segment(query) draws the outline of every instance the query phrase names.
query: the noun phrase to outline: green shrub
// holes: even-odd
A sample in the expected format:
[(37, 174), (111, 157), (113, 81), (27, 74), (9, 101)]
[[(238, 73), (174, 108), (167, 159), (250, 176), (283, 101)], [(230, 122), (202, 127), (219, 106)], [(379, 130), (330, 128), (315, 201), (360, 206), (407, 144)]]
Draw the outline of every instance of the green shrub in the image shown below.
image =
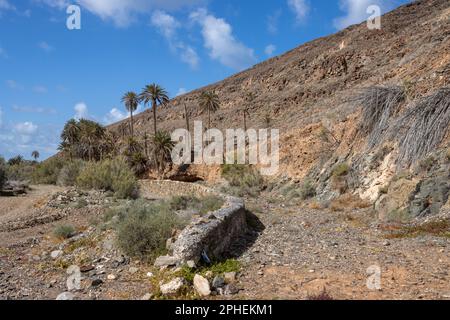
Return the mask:
[(315, 197), (316, 195), (316, 190), (314, 186), (310, 180), (305, 180), (300, 189), (300, 196), (302, 200), (304, 200)]
[(66, 162), (64, 158), (56, 156), (45, 161), (37, 165), (33, 173), (33, 182), (37, 184), (56, 184), (58, 179), (59, 174), (61, 170), (64, 166)]
[(7, 180), (6, 171), (5, 164), (4, 166), (3, 160), (2, 162), (0, 158), (0, 189), (2, 189)]
[(251, 196), (255, 197), (262, 191), (264, 184), (264, 179), (256, 168), (251, 166), (234, 164), (233, 165), (227, 164), (222, 166), (222, 177), (228, 181), (230, 187), (226, 191), (234, 195), (241, 196)]
[(166, 241), (170, 238), (173, 230), (174, 229), (182, 226), (182, 222), (175, 213), (171, 210), (169, 205), (163, 202), (153, 203), (148, 203), (143, 200), (134, 201), (134, 202), (127, 207), (123, 208), (119, 214), (119, 219), (115, 226), (117, 233), (117, 243), (124, 253), (133, 257), (146, 258), (154, 258), (159, 255), (164, 253)]
[(334, 166), (332, 172), (332, 176), (337, 177), (342, 177), (348, 175), (348, 174), (350, 171), (350, 166), (346, 163), (341, 163)]
[(60, 239), (67, 239), (73, 236), (75, 232), (76, 231), (74, 227), (70, 225), (59, 225), (54, 229), (53, 234), (56, 237)]
[(19, 164), (8, 165), (5, 167), (6, 171), (7, 179), (13, 181), (32, 181), (33, 179), (33, 175), (35, 170), (35, 166), (32, 163), (23, 161), (25, 162), (17, 163)]
[(136, 197), (138, 187), (136, 177), (124, 158), (119, 157), (112, 160), (105, 160), (101, 162), (87, 164), (82, 170), (76, 181), (76, 185), (82, 188), (112, 191), (117, 198), (123, 199)]
[(60, 170), (57, 181), (58, 186), (74, 186), (76, 183), (76, 181), (85, 164), (82, 160), (74, 160), (69, 162)]
[(169, 205), (172, 210), (185, 210), (189, 209), (193, 210), (198, 211), (199, 214), (203, 215), (220, 209), (224, 205), (224, 200), (220, 197), (213, 195), (209, 195), (204, 197), (198, 198), (194, 196), (175, 196), (169, 200)]

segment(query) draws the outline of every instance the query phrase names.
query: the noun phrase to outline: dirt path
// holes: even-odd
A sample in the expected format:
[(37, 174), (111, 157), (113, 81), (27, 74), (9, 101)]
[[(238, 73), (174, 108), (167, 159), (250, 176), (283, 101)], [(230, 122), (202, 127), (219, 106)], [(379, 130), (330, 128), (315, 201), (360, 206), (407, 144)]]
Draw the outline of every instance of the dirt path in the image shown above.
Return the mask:
[(57, 192), (64, 190), (64, 188), (55, 186), (45, 185), (40, 185), (38, 186), (32, 186), (31, 191), (27, 194), (23, 196), (11, 197), (0, 197), (0, 224), (6, 223), (12, 220), (15, 220), (21, 218), (26, 218), (33, 214), (34, 211), (41, 205), (46, 202), (51, 195)]
[[(260, 198), (257, 202), (249, 202), (248, 207), (265, 213), (255, 213), (266, 227), (254, 244), (240, 258), (246, 266), (240, 279), (243, 290), (238, 298), (251, 299), (303, 299), (319, 294), (325, 289), (334, 299), (450, 299), (450, 239), (430, 236), (390, 240), (386, 240), (371, 222), (370, 210), (348, 213), (327, 212), (295, 207), (285, 207), (262, 203)], [(366, 286), (369, 275), (373, 275), (380, 270), (381, 290), (371, 290)]]

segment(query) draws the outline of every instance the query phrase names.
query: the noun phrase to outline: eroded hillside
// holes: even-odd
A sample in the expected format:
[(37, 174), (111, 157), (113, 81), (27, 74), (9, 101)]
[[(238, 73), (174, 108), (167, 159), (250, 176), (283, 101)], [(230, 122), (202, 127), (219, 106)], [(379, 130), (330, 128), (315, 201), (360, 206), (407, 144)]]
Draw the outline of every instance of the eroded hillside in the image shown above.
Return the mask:
[[(450, 76), (450, 3), (445, 0), (425, 0), (413, 2), (383, 16), (381, 30), (369, 30), (365, 23), (351, 27), (331, 36), (315, 40), (222, 81), (173, 99), (170, 105), (158, 111), (159, 127), (167, 131), (185, 127), (184, 110), (186, 105), (190, 121), (204, 118), (198, 106), (198, 96), (206, 89), (215, 91), (221, 99), (221, 109), (213, 115), (212, 126), (221, 129), (243, 127), (242, 112), (246, 106), (250, 112), (248, 127), (261, 128), (266, 126), (269, 118), (271, 127), (280, 129), (281, 167), (278, 178), (287, 178), (299, 182), (309, 179), (315, 181), (321, 198), (329, 199), (350, 191), (374, 202), (389, 195), (393, 182), (407, 185), (404, 197), (386, 210), (393, 211), (410, 204), (410, 195), (421, 192), (420, 184), (434, 184), (425, 179), (448, 180), (448, 157), (450, 112), (448, 87)], [(139, 134), (151, 133), (152, 120), (151, 111), (147, 110), (136, 117), (136, 129)], [(213, 167), (192, 167), (191, 171), (201, 179), (217, 179), (219, 170)], [(424, 199), (439, 198), (439, 209), (448, 199), (448, 183), (442, 182), (442, 188), (432, 195), (434, 191), (425, 192)], [(391, 90), (399, 90), (400, 98), (390, 105), (379, 103), (378, 99), (366, 99), (370, 92), (383, 98)], [(374, 117), (377, 122), (368, 129), (366, 110), (386, 111), (384, 119)], [(443, 98), (439, 109), (433, 104), (426, 114), (420, 114), (420, 107), (439, 96)], [(405, 145), (418, 139), (421, 145), (411, 151), (405, 163)], [(438, 122), (435, 129), (440, 132), (427, 147), (434, 120), (428, 118), (431, 113)], [(414, 137), (409, 133), (422, 123), (426, 127), (420, 136)], [(336, 177), (332, 170), (337, 166), (348, 166), (341, 176)], [(128, 126), (123, 122), (110, 127), (120, 133)], [(423, 171), (423, 164), (432, 155), (434, 163)], [(406, 169), (414, 169), (403, 177), (407, 182), (396, 178)], [(245, 98), (251, 93), (255, 96), (252, 102)], [(422, 214), (428, 207), (421, 209), (416, 215)]]

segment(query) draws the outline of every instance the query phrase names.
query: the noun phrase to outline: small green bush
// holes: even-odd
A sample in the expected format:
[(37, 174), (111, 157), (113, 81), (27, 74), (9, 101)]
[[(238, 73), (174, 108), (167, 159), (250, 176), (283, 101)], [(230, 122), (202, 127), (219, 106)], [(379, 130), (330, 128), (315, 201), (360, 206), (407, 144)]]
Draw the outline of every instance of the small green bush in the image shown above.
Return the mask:
[(112, 191), (116, 197), (122, 199), (131, 198), (135, 198), (137, 194), (138, 186), (136, 178), (133, 172), (128, 165), (124, 158), (119, 157), (112, 160), (106, 160), (96, 163), (90, 163), (85, 166), (78, 177), (76, 183), (77, 186), (87, 189), (95, 189), (99, 190)]
[(8, 180), (15, 181), (32, 181), (35, 168), (35, 166), (31, 163), (25, 161), (17, 164), (9, 165), (5, 166), (6, 174)]
[(181, 227), (183, 223), (175, 213), (171, 210), (169, 205), (163, 202), (153, 203), (148, 203), (143, 200), (138, 200), (122, 210), (119, 215), (119, 219), (115, 226), (117, 233), (117, 243), (124, 253), (133, 257), (146, 258), (150, 259), (164, 253), (166, 241), (171, 237), (173, 229)]
[(66, 161), (64, 158), (56, 156), (45, 161), (37, 165), (33, 173), (33, 182), (37, 184), (56, 184), (58, 179), (59, 173), (66, 163)]
[(74, 227), (70, 225), (59, 225), (54, 229), (53, 234), (56, 237), (60, 239), (67, 239), (73, 236), (75, 232), (76, 231)]
[(316, 195), (316, 190), (314, 186), (310, 180), (305, 180), (300, 189), (300, 196), (302, 200), (304, 200), (315, 197)]
[(64, 165), (64, 166), (60, 171), (58, 176), (57, 183), (60, 186), (72, 186), (76, 185), (76, 181), (85, 164), (82, 160), (73, 160)]
[(222, 177), (226, 179), (229, 184), (229, 188), (225, 191), (229, 192), (234, 195), (242, 197), (245, 196), (250, 196), (255, 197), (259, 195), (263, 188), (264, 184), (264, 180), (263, 178), (257, 169), (251, 166), (234, 164), (233, 165), (227, 164), (222, 166)]
[(348, 175), (348, 174), (350, 171), (350, 166), (346, 163), (341, 163), (339, 164), (338, 164), (333, 167), (332, 174), (335, 177), (342, 177)]
[(175, 196), (169, 200), (169, 205), (171, 209), (176, 211), (183, 210), (191, 209), (197, 211), (202, 215), (218, 210), (223, 206), (224, 200), (220, 197), (213, 195), (209, 195), (204, 197), (198, 198), (194, 196)]

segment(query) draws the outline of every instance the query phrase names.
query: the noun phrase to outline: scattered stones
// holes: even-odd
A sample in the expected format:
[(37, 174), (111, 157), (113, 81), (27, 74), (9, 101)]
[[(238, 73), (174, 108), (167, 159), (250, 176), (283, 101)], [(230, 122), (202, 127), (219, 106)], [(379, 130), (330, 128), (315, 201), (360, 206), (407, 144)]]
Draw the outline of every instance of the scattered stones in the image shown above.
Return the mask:
[(61, 250), (54, 250), (56, 251), (52, 251), (50, 255), (53, 260), (55, 260), (62, 256), (63, 255), (63, 251)]
[(99, 279), (94, 279), (93, 281), (92, 279), (91, 286), (92, 287), (97, 287), (103, 284), (103, 280)]
[(168, 267), (177, 265), (179, 261), (178, 260), (177, 258), (170, 256), (161, 256), (157, 258), (154, 264), (154, 266), (159, 268), (167, 266)]
[(86, 266), (81, 266), (80, 268), (80, 272), (85, 273), (89, 272), (95, 269), (95, 267), (91, 265), (84, 265)]
[(180, 289), (184, 286), (185, 282), (183, 278), (177, 278), (165, 284), (161, 285), (160, 286), (160, 290), (163, 295), (170, 295), (178, 293)]
[(111, 274), (107, 276), (107, 279), (111, 281), (117, 280), (116, 279), (117, 277), (113, 274)]
[(193, 281), (195, 290), (196, 290), (199, 295), (205, 297), (209, 296), (211, 293), (211, 291), (209, 283), (207, 279), (200, 275), (196, 274)]
[(74, 300), (75, 297), (73, 293), (69, 292), (64, 292), (60, 294), (59, 294), (56, 299), (57, 300)]
[(212, 283), (212, 287), (215, 289), (222, 288), (225, 284), (225, 280), (224, 278), (220, 276), (216, 276), (213, 280)]
[(139, 270), (139, 268), (135, 267), (130, 267), (128, 271), (130, 274), (134, 274), (138, 272)]
[(141, 296), (141, 300), (146, 301), (152, 300), (153, 296), (153, 294), (149, 293), (145, 294), (142, 298)]
[(224, 273), (224, 279), (227, 284), (234, 283), (236, 280), (236, 274), (237, 276), (236, 272), (227, 272), (229, 273)]

